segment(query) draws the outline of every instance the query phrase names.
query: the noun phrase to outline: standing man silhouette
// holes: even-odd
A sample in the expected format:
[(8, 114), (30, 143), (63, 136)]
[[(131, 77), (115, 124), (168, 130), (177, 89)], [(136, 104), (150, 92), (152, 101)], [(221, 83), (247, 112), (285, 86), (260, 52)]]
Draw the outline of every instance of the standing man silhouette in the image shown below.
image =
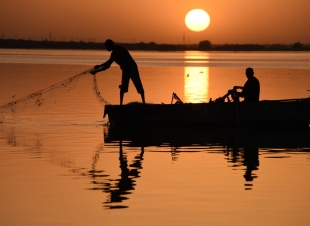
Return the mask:
[(94, 66), (94, 70), (91, 71), (91, 74), (95, 74), (98, 72), (103, 71), (109, 68), (113, 62), (117, 63), (120, 67), (122, 71), (122, 79), (120, 87), (119, 85), (120, 91), (120, 105), (124, 104), (123, 103), (123, 98), (125, 93), (128, 92), (129, 80), (131, 79), (135, 86), (137, 91), (141, 96), (142, 101), (145, 105), (145, 99), (143, 86), (139, 74), (138, 67), (136, 63), (128, 51), (123, 46), (117, 45), (110, 39), (107, 39), (104, 44), (106, 48), (111, 54), (110, 59), (105, 62), (99, 65)]

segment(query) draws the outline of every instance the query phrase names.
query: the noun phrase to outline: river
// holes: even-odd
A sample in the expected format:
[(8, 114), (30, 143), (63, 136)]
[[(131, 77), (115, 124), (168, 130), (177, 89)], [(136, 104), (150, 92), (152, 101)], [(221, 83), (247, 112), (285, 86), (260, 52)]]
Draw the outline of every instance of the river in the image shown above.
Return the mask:
[[(0, 225), (75, 225), (181, 225), (273, 225), (310, 225), (310, 193), (310, 183), (307, 179), (310, 175), (310, 156), (309, 133), (301, 131), (268, 131), (198, 130), (183, 128), (177, 131), (169, 130), (127, 131), (121, 139), (107, 125), (108, 119), (103, 117), (104, 103), (99, 101), (94, 92), (92, 75), (84, 74), (64, 85), (45, 93), (39, 97), (27, 98), (12, 107), (3, 106), (77, 75), (108, 59), (109, 53), (105, 51), (0, 49), (0, 114), (0, 176), (1, 180), (0, 193)], [(235, 85), (242, 85), (246, 82), (245, 70), (252, 66), (261, 86), (261, 100), (289, 99), (309, 97), (310, 83), (310, 52), (173, 52), (131, 51), (138, 65), (148, 103), (170, 103), (173, 91), (185, 102), (199, 103), (220, 97)], [(116, 64), (108, 70), (97, 74), (97, 84), (101, 96), (110, 104), (118, 104), (121, 72)], [(142, 100), (131, 83), (125, 96), (124, 103)], [(237, 138), (240, 142), (238, 147), (231, 145)], [(247, 149), (242, 143), (256, 144)]]

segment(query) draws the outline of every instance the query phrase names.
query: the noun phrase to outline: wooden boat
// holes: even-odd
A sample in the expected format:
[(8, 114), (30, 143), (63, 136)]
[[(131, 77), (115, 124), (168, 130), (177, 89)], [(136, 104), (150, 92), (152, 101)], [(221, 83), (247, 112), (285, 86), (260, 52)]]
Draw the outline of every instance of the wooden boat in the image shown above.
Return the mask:
[(227, 102), (217, 101), (206, 103), (183, 103), (179, 101), (175, 104), (147, 104), (135, 103), (124, 105), (106, 105), (104, 111), (104, 117), (108, 116), (110, 125), (115, 126), (170, 126), (174, 125), (191, 126), (205, 126), (228, 127), (304, 127), (308, 127), (310, 123), (310, 98), (304, 98), (300, 99), (272, 100), (264, 100), (257, 102)]

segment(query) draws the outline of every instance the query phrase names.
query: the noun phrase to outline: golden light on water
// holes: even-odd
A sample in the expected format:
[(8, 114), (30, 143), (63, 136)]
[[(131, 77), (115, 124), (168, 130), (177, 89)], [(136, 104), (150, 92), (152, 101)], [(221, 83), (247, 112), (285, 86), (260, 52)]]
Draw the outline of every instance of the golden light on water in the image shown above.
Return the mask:
[(184, 56), (185, 62), (193, 66), (184, 67), (184, 94), (185, 102), (190, 103), (201, 103), (209, 101), (209, 67), (204, 67), (209, 59), (209, 53), (205, 52), (198, 51), (187, 51)]
[(207, 67), (185, 67), (184, 70), (184, 92), (185, 102), (190, 103), (197, 103), (208, 102), (209, 96), (209, 68)]

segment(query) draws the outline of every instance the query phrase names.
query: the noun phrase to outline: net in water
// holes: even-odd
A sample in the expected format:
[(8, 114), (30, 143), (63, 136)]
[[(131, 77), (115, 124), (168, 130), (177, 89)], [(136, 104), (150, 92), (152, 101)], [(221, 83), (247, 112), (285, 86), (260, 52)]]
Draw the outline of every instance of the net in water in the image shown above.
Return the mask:
[[(47, 96), (51, 96), (55, 93), (65, 90), (68, 92), (74, 88), (77, 81), (82, 77), (86, 75), (91, 75), (90, 72), (94, 69), (90, 69), (83, 72), (73, 76), (67, 79), (43, 89), (8, 103), (0, 106), (0, 123), (4, 122), (5, 114), (10, 113), (14, 115), (17, 111), (19, 112), (24, 110), (30, 106), (34, 106), (39, 107), (43, 105), (47, 98)], [(96, 73), (93, 76), (93, 89), (97, 98), (102, 104), (107, 105), (109, 104), (101, 95), (97, 84)]]

